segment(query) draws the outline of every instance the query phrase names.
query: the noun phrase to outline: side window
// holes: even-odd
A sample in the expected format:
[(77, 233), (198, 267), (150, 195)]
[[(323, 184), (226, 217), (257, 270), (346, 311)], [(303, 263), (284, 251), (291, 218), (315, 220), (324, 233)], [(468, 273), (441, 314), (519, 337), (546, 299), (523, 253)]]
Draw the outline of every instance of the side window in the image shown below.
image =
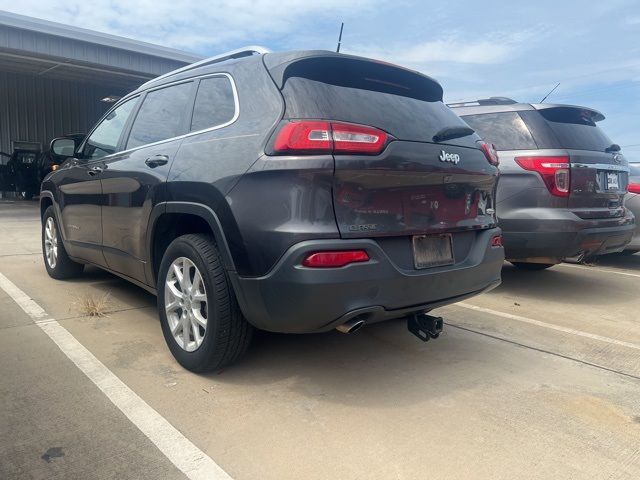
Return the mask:
[(231, 82), (227, 76), (220, 76), (218, 77), (212, 77), (201, 80), (199, 86), (195, 102), (191, 125), (191, 131), (198, 131), (227, 123), (233, 119), (236, 107)]
[(185, 119), (192, 90), (193, 82), (188, 82), (152, 91), (147, 94), (134, 121), (126, 147), (128, 149), (178, 136), (184, 134)]
[(503, 113), (492, 113), (462, 116), (462, 119), (466, 122), (485, 140), (496, 145), (497, 150), (516, 150), (537, 149), (537, 145), (525, 123), (517, 112), (505, 112)]
[(86, 141), (83, 150), (82, 156), (86, 159), (97, 159), (115, 153), (117, 148), (118, 142), (127, 121), (139, 97), (135, 97), (118, 106), (108, 114), (92, 133)]

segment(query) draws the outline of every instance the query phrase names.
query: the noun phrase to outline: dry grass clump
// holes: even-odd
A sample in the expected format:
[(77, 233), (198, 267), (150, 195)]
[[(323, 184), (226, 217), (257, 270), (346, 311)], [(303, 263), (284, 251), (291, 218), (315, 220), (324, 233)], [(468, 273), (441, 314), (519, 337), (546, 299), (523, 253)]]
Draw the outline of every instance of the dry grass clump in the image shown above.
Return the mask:
[(106, 316), (111, 305), (110, 297), (110, 293), (108, 292), (101, 295), (90, 293), (85, 293), (78, 297), (75, 303), (76, 305), (83, 315), (91, 317), (104, 317)]

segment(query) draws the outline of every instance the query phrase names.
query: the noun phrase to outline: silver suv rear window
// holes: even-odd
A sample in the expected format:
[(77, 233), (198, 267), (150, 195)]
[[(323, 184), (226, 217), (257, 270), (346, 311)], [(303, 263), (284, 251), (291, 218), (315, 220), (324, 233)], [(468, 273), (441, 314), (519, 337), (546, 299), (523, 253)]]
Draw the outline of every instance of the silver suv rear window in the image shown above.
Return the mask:
[(593, 113), (591, 110), (568, 107), (559, 107), (538, 110), (557, 138), (562, 148), (568, 149), (597, 151), (602, 152), (613, 143), (609, 137), (598, 127), (593, 119)]

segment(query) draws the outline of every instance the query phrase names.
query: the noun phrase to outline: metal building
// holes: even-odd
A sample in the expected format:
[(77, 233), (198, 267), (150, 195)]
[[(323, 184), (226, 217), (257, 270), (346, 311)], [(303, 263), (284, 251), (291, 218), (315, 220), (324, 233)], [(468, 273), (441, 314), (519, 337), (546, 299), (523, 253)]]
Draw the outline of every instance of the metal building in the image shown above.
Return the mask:
[[(0, 11), (0, 152), (10, 153), (18, 146), (46, 149), (51, 138), (65, 134), (86, 132), (109, 107), (108, 98), (121, 96), (152, 78), (203, 58), (193, 54), (116, 36)], [(7, 163), (7, 156), (0, 156), (0, 165)]]

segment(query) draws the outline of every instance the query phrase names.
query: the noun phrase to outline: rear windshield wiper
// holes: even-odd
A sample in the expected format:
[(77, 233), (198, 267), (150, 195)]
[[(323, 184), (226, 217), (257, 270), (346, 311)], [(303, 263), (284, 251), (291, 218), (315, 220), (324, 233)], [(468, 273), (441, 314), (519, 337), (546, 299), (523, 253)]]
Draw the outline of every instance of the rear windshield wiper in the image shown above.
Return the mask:
[(613, 144), (606, 148), (605, 149), (605, 153), (613, 153), (618, 152), (622, 149), (621, 148), (618, 144)]
[(471, 135), (476, 132), (469, 127), (463, 126), (451, 126), (440, 129), (433, 137), (433, 142), (439, 142), (449, 140), (466, 136)]

